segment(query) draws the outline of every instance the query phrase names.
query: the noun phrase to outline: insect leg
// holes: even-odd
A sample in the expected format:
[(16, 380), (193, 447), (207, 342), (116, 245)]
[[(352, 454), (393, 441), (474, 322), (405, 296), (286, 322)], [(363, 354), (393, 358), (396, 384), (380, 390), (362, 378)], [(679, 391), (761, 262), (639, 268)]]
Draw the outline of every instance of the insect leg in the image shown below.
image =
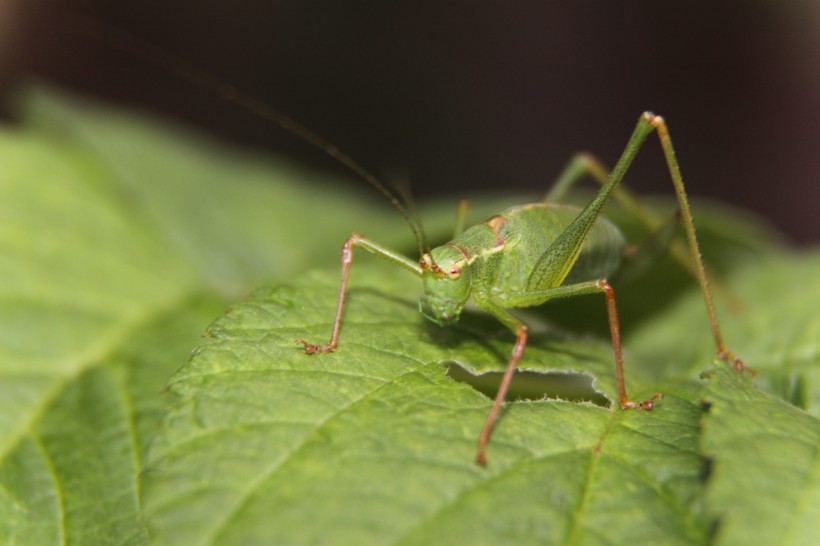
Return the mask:
[[(599, 185), (604, 186), (608, 181), (610, 174), (606, 166), (595, 156), (587, 152), (583, 152), (574, 156), (568, 163), (544, 199), (546, 203), (560, 202), (572, 186), (587, 176), (592, 177)], [(622, 207), (643, 224), (650, 233), (650, 238), (656, 238), (654, 234), (665, 231), (670, 222), (656, 213), (624, 186), (617, 186), (612, 192), (612, 196)], [(697, 279), (696, 267), (689, 258), (686, 245), (675, 237), (669, 243), (669, 252), (679, 265)], [(739, 310), (743, 305), (739, 299), (717, 274), (712, 271), (710, 279), (717, 295), (733, 310)]]
[(418, 263), (402, 255), (385, 248), (372, 241), (363, 237), (357, 233), (353, 233), (344, 243), (341, 256), (341, 262), (342, 266), (341, 279), (337, 300), (337, 307), (331, 336), (329, 342), (323, 345), (310, 343), (302, 339), (295, 341), (304, 346), (306, 353), (311, 354), (333, 352), (337, 345), (349, 273), (353, 258), (353, 247), (360, 247), (373, 254), (381, 257), (414, 273), (421, 277), (421, 269)]
[(529, 287), (536, 289), (540, 286), (554, 285), (563, 281), (575, 260), (592, 226), (606, 203), (621, 182), (631, 163), (649, 134), (657, 131), (681, 211), (694, 274), (699, 284), (706, 307), (718, 358), (729, 363), (738, 371), (746, 369), (745, 364), (725, 347), (720, 331), (717, 318), (696, 237), (694, 223), (679, 168), (666, 124), (662, 118), (650, 112), (645, 112), (639, 119), (625, 149), (605, 183), (596, 195), (552, 244), (549, 251), (542, 256), (536, 264), (528, 282)]
[[(655, 400), (662, 397), (662, 393), (657, 393), (649, 398), (638, 402), (630, 400), (626, 392), (624, 376), (619, 324), (613, 289), (604, 278), (560, 287), (521, 293), (504, 302), (511, 307), (523, 307), (537, 305), (552, 299), (595, 293), (604, 293), (606, 297), (607, 307), (616, 371), (616, 383), (619, 406), (623, 409), (636, 409), (651, 410)], [(517, 338), (495, 400), (478, 439), (476, 462), (481, 465), (486, 465), (486, 449), (500, 409), (504, 401), (515, 370), (525, 348), (527, 339), (527, 326), (503, 308), (490, 302), (476, 301), (479, 307), (495, 316), (516, 334)]]
[(583, 152), (573, 156), (566, 165), (556, 181), (544, 197), (543, 202), (548, 203), (556, 203), (562, 200), (571, 187), (589, 175), (605, 184), (609, 174), (607, 170), (599, 160), (589, 153)]
[[(610, 173), (606, 166), (595, 156), (587, 152), (582, 152), (572, 157), (552, 187), (546, 195), (542, 202), (551, 203), (560, 202), (564, 197), (571, 187), (588, 176), (592, 177), (599, 185), (604, 186), (608, 181)], [(624, 186), (617, 186), (612, 192), (613, 197), (628, 211), (639, 220), (651, 231), (656, 229), (663, 221), (647, 207), (641, 204), (640, 200)], [(682, 259), (683, 263), (688, 267), (688, 260)]]
[(515, 370), (525, 348), (528, 334), (528, 329), (526, 325), (504, 309), (494, 304), (487, 302), (477, 303), (481, 308), (497, 317), (504, 324), (513, 331), (516, 336), (516, 341), (505, 371), (495, 400), (479, 436), (477, 446), (476, 463), (484, 467), (487, 462), (486, 449), (501, 407), (505, 399)]
[(662, 397), (662, 393), (657, 393), (648, 399), (640, 402), (636, 402), (632, 401), (627, 397), (624, 377), (622, 352), (620, 338), (620, 331), (616, 303), (613, 289), (605, 279), (595, 280), (595, 286), (605, 294), (611, 335), (612, 345), (616, 367), (616, 379), (620, 406), (624, 409), (652, 409), (654, 400)]
[(668, 129), (662, 117), (646, 112), (640, 119), (656, 131), (659, 138), (681, 211), (690, 255), (693, 264), (694, 274), (700, 286), (709, 319), (718, 358), (730, 364), (738, 371), (742, 372), (747, 368), (743, 361), (726, 348), (721, 335), (717, 317), (696, 236), (694, 223), (681, 175)]
[(654, 400), (663, 396), (658, 393), (646, 400), (638, 402), (632, 401), (627, 396), (625, 385), (619, 323), (614, 291), (605, 278), (592, 281), (589, 281), (547, 289), (530, 291), (518, 294), (505, 303), (513, 307), (521, 307), (537, 305), (553, 299), (596, 293), (603, 293), (606, 298), (612, 345), (616, 368), (616, 380), (619, 406), (624, 409), (652, 409)]

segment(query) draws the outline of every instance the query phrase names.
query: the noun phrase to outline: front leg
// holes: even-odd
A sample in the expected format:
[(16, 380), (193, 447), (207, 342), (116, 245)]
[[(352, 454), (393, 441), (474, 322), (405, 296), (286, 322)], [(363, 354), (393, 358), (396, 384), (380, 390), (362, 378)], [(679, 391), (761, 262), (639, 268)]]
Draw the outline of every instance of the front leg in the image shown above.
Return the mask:
[(372, 241), (363, 237), (359, 234), (354, 232), (344, 243), (341, 256), (341, 262), (342, 266), (341, 279), (337, 300), (336, 312), (330, 339), (327, 344), (314, 344), (301, 339), (296, 342), (304, 346), (306, 354), (312, 354), (333, 352), (337, 348), (341, 321), (350, 268), (353, 260), (353, 247), (360, 247), (373, 254), (381, 257), (420, 276), (422, 271), (418, 263), (402, 255), (385, 248)]

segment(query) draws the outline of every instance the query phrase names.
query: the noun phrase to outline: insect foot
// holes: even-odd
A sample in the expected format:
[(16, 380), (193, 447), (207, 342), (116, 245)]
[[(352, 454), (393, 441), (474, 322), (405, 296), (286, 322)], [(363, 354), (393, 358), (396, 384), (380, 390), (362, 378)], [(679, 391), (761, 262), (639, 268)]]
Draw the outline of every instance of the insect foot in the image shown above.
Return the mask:
[(654, 401), (663, 397), (663, 393), (657, 393), (650, 398), (641, 402), (627, 401), (621, 403), (621, 408), (624, 409), (653, 410), (654, 406)]
[(742, 373), (747, 370), (754, 378), (758, 375), (755, 370), (745, 364), (741, 359), (737, 357), (730, 351), (726, 350), (723, 350), (717, 353), (717, 358), (725, 362), (734, 368), (737, 372)]
[(319, 345), (310, 343), (304, 340), (296, 340), (296, 343), (303, 345), (306, 353), (309, 354), (328, 353), (333, 351), (335, 347), (331, 345)]

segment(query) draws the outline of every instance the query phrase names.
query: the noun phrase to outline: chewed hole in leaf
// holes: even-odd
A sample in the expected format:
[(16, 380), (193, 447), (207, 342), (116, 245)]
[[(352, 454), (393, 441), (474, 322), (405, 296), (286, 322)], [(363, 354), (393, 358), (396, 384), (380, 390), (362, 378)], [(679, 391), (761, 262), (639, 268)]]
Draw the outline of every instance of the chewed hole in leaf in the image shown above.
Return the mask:
[[(593, 389), (591, 377), (585, 374), (565, 373), (542, 373), (530, 371), (518, 370), (514, 376), (507, 395), (507, 401), (524, 400), (535, 401), (547, 398), (579, 402), (590, 402), (603, 407), (610, 407), (610, 402), (602, 395)], [(499, 372), (489, 372), (478, 375), (473, 374), (455, 362), (450, 362), (444, 365), (447, 369), (447, 376), (455, 380), (468, 385), (493, 400), (497, 394), (503, 374)]]

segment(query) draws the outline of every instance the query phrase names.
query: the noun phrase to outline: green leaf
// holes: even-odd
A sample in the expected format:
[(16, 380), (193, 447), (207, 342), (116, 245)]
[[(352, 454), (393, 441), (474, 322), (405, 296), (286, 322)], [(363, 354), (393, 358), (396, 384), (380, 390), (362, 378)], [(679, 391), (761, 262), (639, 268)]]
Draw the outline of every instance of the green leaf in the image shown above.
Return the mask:
[(286, 165), (274, 166), (248, 156), (230, 152), (155, 123), (137, 122), (133, 116), (77, 102), (37, 94), (27, 105), (33, 121), (22, 128), (0, 132), (0, 442), (0, 539), (27, 544), (106, 544), (143, 536), (139, 479), (144, 455), (170, 399), (159, 394), (170, 375), (186, 360), (201, 331), (226, 305), (265, 276), (302, 270), (307, 262), (334, 264), (340, 240), (325, 234), (345, 233), (360, 217), (365, 225), (389, 234), (391, 225), (407, 229), (381, 209), (375, 211), (348, 192), (318, 193), (314, 200), (330, 212), (311, 219), (292, 204), (307, 173)]
[(703, 449), (714, 458), (713, 474), (707, 494), (708, 507), (719, 523), (716, 544), (778, 545), (802, 545), (816, 542), (820, 528), (820, 421), (783, 401), (764, 392), (752, 380), (721, 368), (713, 373), (703, 398), (712, 405), (704, 424)]
[[(820, 253), (792, 253), (780, 251), (768, 254), (766, 258), (755, 262), (752, 267), (742, 267), (730, 278), (731, 288), (739, 298), (740, 306), (733, 311), (719, 304), (722, 333), (728, 347), (759, 373), (757, 385), (816, 416), (820, 416), (820, 315), (817, 311), (820, 305)], [(714, 354), (710, 344), (701, 342), (710, 335), (702, 301), (694, 295), (665, 310), (652, 322), (629, 336), (628, 347), (642, 360), (657, 362), (664, 375), (675, 374), (694, 376)], [(669, 327), (675, 324), (698, 325), (695, 329)]]
[[(309, 356), (294, 343), (297, 337), (319, 340), (327, 336), (335, 304), (336, 275), (314, 273), (288, 285), (259, 290), (210, 328), (210, 340), (174, 378), (169, 388), (179, 398), (153, 451), (145, 479), (146, 516), (156, 544), (264, 544), (274, 538), (284, 544), (577, 543), (644, 543), (662, 539), (667, 545), (704, 543), (709, 527), (699, 505), (704, 467), (697, 445), (701, 410), (697, 401), (670, 394), (655, 412), (630, 412), (556, 400), (509, 404), (489, 449), (490, 464), (485, 470), (474, 464), (475, 441), (492, 400), (447, 377), (443, 363), (454, 360), (500, 370), (504, 365), (513, 339), (497, 327), (480, 332), (468, 326), (444, 330), (423, 322), (406, 287), (412, 276), (376, 267), (355, 270), (339, 349), (333, 354)], [(612, 359), (606, 342), (577, 339), (544, 331), (533, 336), (522, 366), (535, 370), (555, 367), (599, 372)], [(609, 370), (599, 383), (611, 397), (612, 383)]]

